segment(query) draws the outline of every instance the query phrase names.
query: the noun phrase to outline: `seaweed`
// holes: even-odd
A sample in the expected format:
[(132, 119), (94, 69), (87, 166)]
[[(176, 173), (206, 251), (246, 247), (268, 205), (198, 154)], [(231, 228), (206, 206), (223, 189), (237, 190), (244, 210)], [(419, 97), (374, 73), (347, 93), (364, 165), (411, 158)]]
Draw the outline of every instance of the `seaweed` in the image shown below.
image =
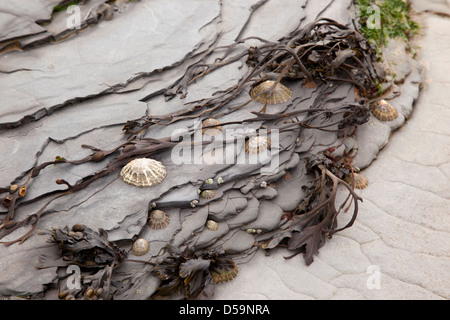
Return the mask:
[[(360, 30), (365, 37), (379, 48), (386, 45), (389, 38), (401, 38), (406, 41), (418, 31), (420, 27), (410, 16), (410, 4), (408, 1), (400, 0), (382, 0), (378, 1), (368, 0), (357, 0), (356, 3), (360, 25)], [(377, 52), (381, 55), (381, 50)], [(379, 20), (377, 21), (370, 21), (372, 20)]]
[[(182, 249), (169, 245), (165, 248), (169, 255), (162, 263), (158, 264), (154, 267), (152, 272), (162, 280), (160, 285), (152, 296), (152, 299), (164, 299), (180, 293), (184, 299), (197, 299), (201, 294), (206, 297), (210, 297), (214, 295), (214, 277), (220, 274), (234, 271), (237, 275), (237, 268), (235, 263), (229, 258), (224, 250), (220, 247), (210, 250), (195, 251), (186, 246), (183, 251)], [(231, 280), (230, 277), (221, 282)]]
[(61, 267), (78, 266), (83, 273), (82, 280), (79, 287), (68, 290), (63, 290), (59, 292), (60, 299), (75, 299), (82, 298), (91, 299), (95, 295), (101, 299), (111, 299), (116, 289), (112, 281), (112, 274), (114, 269), (119, 267), (127, 256), (126, 252), (122, 250), (113, 242), (108, 241), (108, 235), (106, 231), (100, 228), (97, 232), (82, 224), (75, 224), (70, 230), (67, 226), (62, 228), (54, 228), (48, 231), (40, 231), (41, 234), (47, 234), (51, 236), (47, 241), (56, 245), (58, 249), (58, 253), (54, 255), (48, 254), (42, 254), (35, 266), (40, 269), (54, 267)]

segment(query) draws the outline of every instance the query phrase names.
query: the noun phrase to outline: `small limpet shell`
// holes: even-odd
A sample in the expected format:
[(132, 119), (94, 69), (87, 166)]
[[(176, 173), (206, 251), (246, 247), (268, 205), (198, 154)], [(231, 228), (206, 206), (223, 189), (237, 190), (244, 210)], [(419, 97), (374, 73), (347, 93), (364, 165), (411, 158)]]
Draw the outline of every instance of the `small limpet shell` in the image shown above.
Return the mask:
[[(202, 134), (204, 135), (211, 136), (215, 136), (221, 133), (222, 128), (221, 126), (218, 126), (214, 127), (206, 128), (202, 129)], [(221, 122), (213, 118), (208, 118), (202, 122), (202, 127), (205, 126), (219, 125), (220, 123)]]
[(211, 270), (210, 273), (212, 279), (215, 284), (224, 283), (232, 280), (237, 277), (239, 269), (233, 261), (229, 260), (229, 261), (233, 266), (234, 267), (230, 270), (219, 270), (221, 269), (215, 270)]
[(366, 188), (369, 184), (369, 183), (368, 179), (363, 176), (362, 174), (356, 173), (351, 174), (351, 173), (347, 175), (346, 174), (345, 180), (349, 185), (353, 187), (358, 189), (362, 189)]
[(270, 139), (266, 136), (254, 136), (250, 138), (249, 138), (245, 145), (245, 152), (249, 153), (254, 154), (260, 153), (269, 149), (271, 145), (271, 143)]
[(167, 174), (166, 169), (161, 162), (152, 159), (146, 158), (139, 158), (131, 161), (126, 165), (123, 168), (120, 173), (120, 176), (123, 181), (129, 184), (139, 187), (150, 187), (160, 183), (165, 178)]
[(170, 219), (169, 215), (165, 212), (161, 210), (156, 209), (151, 211), (149, 217), (149, 227), (156, 230), (157, 229), (163, 229), (169, 225)]
[(201, 190), (200, 197), (203, 199), (212, 199), (216, 197), (216, 192), (213, 190), (203, 190), (202, 192)]
[(140, 238), (138, 238), (133, 244), (131, 252), (134, 256), (140, 256), (144, 255), (149, 252), (149, 247), (150, 249), (149, 243), (146, 239)]
[(211, 220), (207, 220), (206, 225), (205, 225), (207, 229), (211, 231), (215, 231), (219, 229), (219, 223), (215, 222), (217, 221)]
[(394, 107), (390, 104), (384, 100), (381, 100), (372, 104), (370, 108), (372, 113), (378, 120), (383, 121), (391, 121), (397, 118), (398, 116), (398, 112), (395, 107)]
[(269, 91), (276, 82), (272, 80), (268, 80), (263, 82), (262, 82), (252, 88), (250, 94), (253, 100), (265, 104), (280, 104), (286, 102), (291, 99), (292, 95), (292, 91), (287, 87), (280, 83), (276, 84), (272, 91)]

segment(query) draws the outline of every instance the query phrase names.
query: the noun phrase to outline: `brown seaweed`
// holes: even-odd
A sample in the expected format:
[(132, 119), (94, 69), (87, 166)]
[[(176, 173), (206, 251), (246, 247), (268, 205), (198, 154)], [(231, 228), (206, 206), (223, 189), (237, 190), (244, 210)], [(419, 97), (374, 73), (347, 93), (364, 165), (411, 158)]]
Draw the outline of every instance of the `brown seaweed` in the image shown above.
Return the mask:
[(93, 296), (89, 289), (98, 294), (99, 298), (110, 300), (115, 290), (114, 285), (111, 280), (113, 270), (121, 265), (126, 257), (126, 252), (120, 249), (115, 243), (108, 240), (108, 235), (106, 231), (100, 228), (97, 232), (84, 225), (76, 224), (70, 230), (67, 226), (62, 229), (58, 228), (54, 228), (49, 231), (41, 231), (40, 234), (47, 234), (51, 236), (47, 241), (54, 244), (59, 248), (56, 255), (45, 254), (40, 256), (36, 266), (38, 268), (62, 267), (66, 268), (70, 266), (78, 266), (83, 273), (82, 281), (79, 288), (72, 289), (68, 292), (60, 293), (60, 298), (67, 298), (69, 295), (75, 299), (80, 298), (92, 298)]
[(164, 299), (179, 294), (186, 299), (195, 299), (202, 295), (206, 297), (211, 297), (214, 293), (214, 284), (213, 275), (225, 271), (233, 271), (236, 267), (235, 263), (229, 258), (221, 248), (217, 248), (212, 250), (194, 251), (188, 247), (183, 250), (169, 245), (166, 249), (170, 255), (164, 261), (153, 268), (153, 273), (161, 279), (161, 283), (152, 297), (154, 299)]

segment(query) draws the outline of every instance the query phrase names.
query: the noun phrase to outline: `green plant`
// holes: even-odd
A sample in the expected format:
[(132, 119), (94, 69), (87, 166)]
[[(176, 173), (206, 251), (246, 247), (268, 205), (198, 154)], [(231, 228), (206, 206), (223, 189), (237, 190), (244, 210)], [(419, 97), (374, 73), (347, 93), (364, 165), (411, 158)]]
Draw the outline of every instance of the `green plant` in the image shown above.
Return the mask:
[(77, 5), (79, 1), (80, 0), (70, 0), (68, 1), (64, 1), (58, 5), (53, 8), (53, 13), (67, 10), (68, 7), (72, 5)]
[(403, 0), (357, 0), (356, 6), (358, 10), (358, 14), (360, 25), (361, 25), (360, 30), (367, 39), (379, 47), (385, 46), (387, 42), (388, 38), (396, 38), (401, 37), (406, 41), (419, 30), (419, 25), (410, 18), (410, 4)]

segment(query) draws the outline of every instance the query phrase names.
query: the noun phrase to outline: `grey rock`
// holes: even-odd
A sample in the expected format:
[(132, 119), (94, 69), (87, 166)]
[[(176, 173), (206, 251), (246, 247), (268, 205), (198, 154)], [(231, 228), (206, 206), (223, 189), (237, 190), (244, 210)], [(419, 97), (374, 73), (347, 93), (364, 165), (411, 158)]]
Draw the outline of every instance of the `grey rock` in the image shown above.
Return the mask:
[(280, 223), (283, 213), (282, 209), (275, 204), (271, 202), (267, 201), (261, 201), (259, 209), (260, 210), (257, 219), (244, 226), (243, 229), (245, 230), (249, 228), (254, 229), (260, 229), (263, 231), (268, 231), (272, 230), (277, 227)]

